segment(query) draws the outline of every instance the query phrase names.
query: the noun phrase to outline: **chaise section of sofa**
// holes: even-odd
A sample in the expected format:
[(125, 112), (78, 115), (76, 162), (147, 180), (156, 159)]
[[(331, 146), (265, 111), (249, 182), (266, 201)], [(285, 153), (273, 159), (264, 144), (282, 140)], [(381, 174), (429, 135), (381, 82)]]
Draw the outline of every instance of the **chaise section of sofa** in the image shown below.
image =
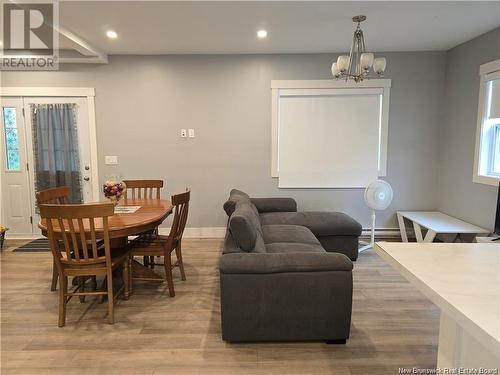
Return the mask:
[(245, 193), (237, 189), (233, 189), (228, 200), (224, 204), (224, 209), (229, 217), (234, 210), (236, 203), (242, 200), (249, 200), (258, 211), (260, 219), (261, 225), (291, 225), (302, 226), (308, 228), (318, 240), (325, 250), (329, 252), (336, 252), (344, 254), (352, 260), (356, 260), (358, 256), (359, 240), (362, 230), (362, 225), (346, 214), (338, 212), (318, 211), (297, 212), (297, 204), (295, 200), (291, 198), (251, 198)]
[(345, 254), (326, 251), (314, 233), (307, 226), (290, 224), (263, 224), (261, 211), (265, 208), (279, 214), (280, 210), (296, 209), (295, 201), (281, 198), (278, 204), (269, 199), (265, 200), (250, 199), (245, 193), (233, 190), (224, 207), (229, 216), (227, 233), (219, 266), (221, 294), (222, 339), (231, 342), (322, 340), (344, 342), (349, 336), (352, 301), (352, 262)]

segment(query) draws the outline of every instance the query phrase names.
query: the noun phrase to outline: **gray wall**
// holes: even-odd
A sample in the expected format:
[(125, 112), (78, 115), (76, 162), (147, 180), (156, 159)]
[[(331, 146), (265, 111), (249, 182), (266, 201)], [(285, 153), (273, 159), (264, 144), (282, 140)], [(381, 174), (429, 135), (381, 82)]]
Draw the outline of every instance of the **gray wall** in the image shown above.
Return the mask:
[(496, 206), (497, 187), (474, 183), (472, 182), (478, 105), (479, 85), (480, 81), (479, 72), (479, 65), (500, 58), (500, 28), (495, 30), (456, 47), (447, 52), (446, 81), (446, 89), (443, 103), (445, 116), (444, 121), (440, 127), (439, 140), (439, 153), (438, 206), (440, 210), (489, 229), (493, 229)]
[[(241, 188), (253, 196), (291, 196), (298, 199), (300, 210), (337, 210), (347, 212), (368, 228), (369, 212), (363, 203), (363, 190), (313, 189), (279, 190), (275, 179), (270, 178), (271, 148), (270, 132), (271, 122), (270, 80), (275, 79), (330, 79), (330, 64), (336, 57), (332, 55), (311, 55), (160, 56), (112, 56), (109, 65), (65, 65), (60, 72), (7, 72), (2, 75), (2, 86), (64, 86), (95, 87), (99, 162), (101, 181), (109, 173), (119, 173), (125, 178), (162, 178), (166, 180), (168, 193), (181, 191), (186, 185), (192, 188), (192, 208), (188, 225), (192, 227), (207, 227), (224, 226), (226, 219), (221, 207), (232, 187)], [(437, 175), (438, 129), (441, 122), (441, 102), (444, 92), (445, 52), (387, 53), (388, 63), (387, 77), (392, 79), (388, 153), (388, 181), (394, 186), (395, 198), (390, 208), (379, 216), (378, 227), (396, 228), (395, 209), (437, 209)], [(179, 138), (180, 128), (196, 128), (196, 138), (187, 140)], [(119, 166), (104, 166), (104, 155), (119, 155)]]

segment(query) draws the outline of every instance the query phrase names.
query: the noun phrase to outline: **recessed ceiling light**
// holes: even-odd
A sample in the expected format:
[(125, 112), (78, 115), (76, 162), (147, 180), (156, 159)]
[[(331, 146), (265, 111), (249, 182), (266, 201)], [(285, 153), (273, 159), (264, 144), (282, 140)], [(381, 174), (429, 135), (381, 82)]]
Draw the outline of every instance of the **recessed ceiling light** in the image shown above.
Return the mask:
[(118, 35), (115, 31), (111, 30), (109, 30), (106, 32), (106, 36), (111, 39), (115, 39), (119, 36)]
[(257, 31), (257, 37), (261, 39), (262, 39), (266, 38), (268, 33), (267, 32), (267, 31), (262, 29)]

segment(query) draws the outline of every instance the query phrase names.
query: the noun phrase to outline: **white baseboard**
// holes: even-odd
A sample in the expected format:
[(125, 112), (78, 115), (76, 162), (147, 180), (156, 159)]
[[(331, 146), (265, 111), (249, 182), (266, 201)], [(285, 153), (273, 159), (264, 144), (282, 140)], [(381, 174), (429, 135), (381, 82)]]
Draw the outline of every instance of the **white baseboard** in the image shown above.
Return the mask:
[[(379, 228), (375, 229), (375, 236), (390, 237), (399, 237), (400, 235), (400, 230), (396, 228)], [(361, 236), (370, 236), (371, 234), (371, 229), (367, 229), (363, 228)]]
[[(183, 238), (224, 238), (226, 231), (226, 227), (186, 227), (184, 233)], [(168, 235), (171, 228), (159, 228), (159, 233), (163, 235)]]
[[(190, 227), (185, 229), (184, 234), (184, 238), (224, 238), (226, 231), (226, 227)], [(396, 237), (400, 236), (400, 232), (399, 229), (391, 228), (380, 228), (375, 230), (375, 236)], [(9, 234), (6, 238), (11, 239), (27, 240), (41, 238), (41, 234), (23, 235)], [(165, 235), (169, 235), (170, 228), (159, 228), (160, 234)], [(363, 229), (362, 236), (368, 236), (371, 234), (369, 229)]]
[(4, 239), (9, 240), (34, 240), (39, 238), (43, 238), (44, 237), (40, 234), (14, 234), (7, 232), (6, 238)]

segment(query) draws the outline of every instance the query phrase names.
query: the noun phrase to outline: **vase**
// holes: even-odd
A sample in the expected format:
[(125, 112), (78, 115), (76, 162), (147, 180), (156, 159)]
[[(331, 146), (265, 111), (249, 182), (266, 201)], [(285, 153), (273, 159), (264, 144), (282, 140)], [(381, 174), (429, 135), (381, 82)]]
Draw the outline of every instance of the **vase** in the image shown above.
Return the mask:
[(120, 177), (116, 176), (110, 176), (103, 185), (103, 190), (104, 196), (108, 199), (116, 206), (125, 193), (126, 186), (124, 182), (122, 181)]

